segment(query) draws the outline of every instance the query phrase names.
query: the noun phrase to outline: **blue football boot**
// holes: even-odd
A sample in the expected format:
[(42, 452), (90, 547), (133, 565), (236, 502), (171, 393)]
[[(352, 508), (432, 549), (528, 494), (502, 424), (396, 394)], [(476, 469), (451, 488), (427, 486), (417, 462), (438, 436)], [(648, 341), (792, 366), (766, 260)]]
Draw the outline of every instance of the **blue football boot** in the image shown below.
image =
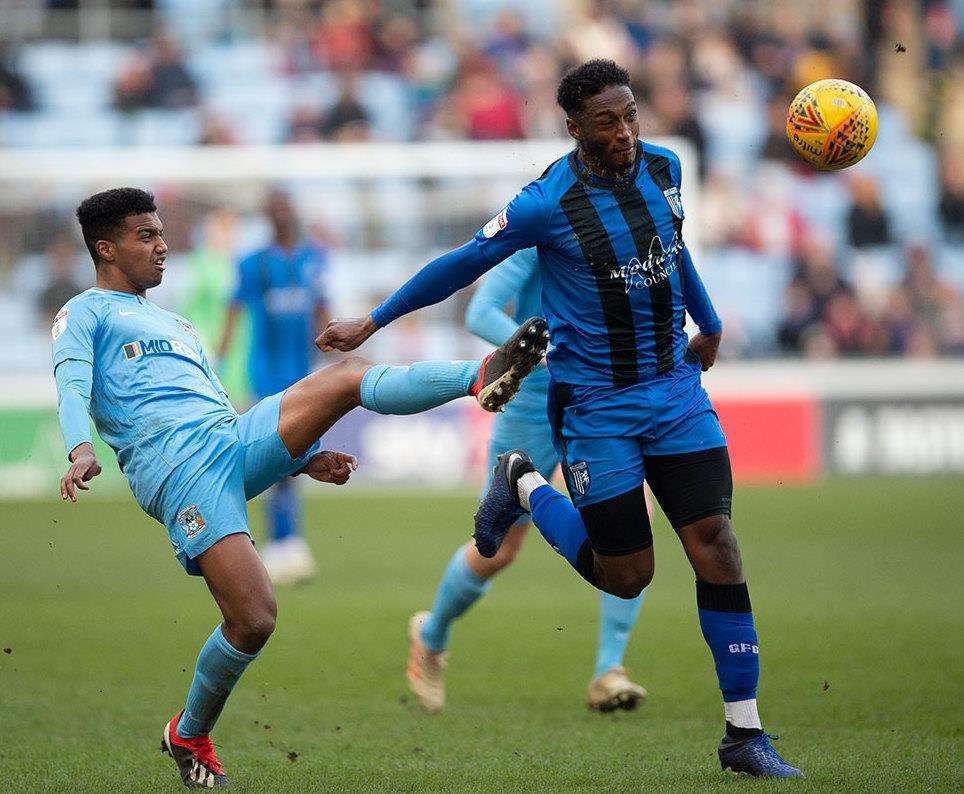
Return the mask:
[(519, 503), (517, 488), (517, 481), (524, 473), (537, 471), (528, 454), (521, 450), (515, 449), (501, 454), (493, 471), (491, 482), (474, 517), (475, 529), (473, 536), (477, 548), (482, 557), (493, 558), (498, 551), (509, 528), (526, 513)]
[(724, 736), (718, 748), (718, 753), (722, 768), (738, 773), (742, 772), (755, 777), (774, 777), (787, 778), (804, 777), (803, 772), (787, 763), (777, 752), (771, 742), (771, 735), (763, 733), (746, 739), (739, 740)]

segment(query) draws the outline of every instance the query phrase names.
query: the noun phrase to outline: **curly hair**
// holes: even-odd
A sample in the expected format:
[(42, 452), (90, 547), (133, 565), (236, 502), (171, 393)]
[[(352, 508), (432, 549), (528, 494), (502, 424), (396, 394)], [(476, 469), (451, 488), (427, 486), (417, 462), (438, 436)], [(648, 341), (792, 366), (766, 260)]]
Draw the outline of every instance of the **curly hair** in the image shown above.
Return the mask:
[(98, 240), (109, 239), (117, 232), (123, 220), (130, 215), (155, 212), (157, 209), (154, 196), (150, 192), (137, 188), (126, 187), (112, 189), (95, 194), (85, 199), (77, 208), (76, 213), (82, 232), (85, 243), (95, 263), (99, 263), (95, 246)]
[(567, 72), (560, 82), (557, 91), (557, 102), (570, 117), (581, 109), (584, 101), (611, 86), (628, 86), (630, 82), (630, 74), (612, 60), (602, 59), (594, 59), (580, 65)]

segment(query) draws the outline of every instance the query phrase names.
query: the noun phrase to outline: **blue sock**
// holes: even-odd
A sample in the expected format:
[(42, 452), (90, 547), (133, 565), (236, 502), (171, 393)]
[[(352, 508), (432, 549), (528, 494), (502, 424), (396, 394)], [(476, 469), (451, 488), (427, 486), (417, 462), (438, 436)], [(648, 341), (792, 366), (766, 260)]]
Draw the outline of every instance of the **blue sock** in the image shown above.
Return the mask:
[(467, 395), (478, 376), (480, 361), (437, 361), (416, 363), (409, 366), (374, 365), (363, 376), (360, 389), (362, 406), (376, 413), (399, 415), (418, 413)]
[(622, 665), (624, 655), (631, 631), (636, 622), (643, 601), (644, 593), (633, 599), (623, 599), (608, 593), (602, 592), (600, 600), (600, 621), (595, 671), (594, 675), (599, 676), (613, 668)]
[(446, 568), (438, 587), (430, 616), (422, 628), (421, 633), (422, 642), (429, 650), (437, 652), (443, 651), (447, 647), (451, 623), (467, 611), (490, 587), (490, 582), (482, 579), (469, 567), (465, 558), (465, 547), (460, 547), (454, 554)]
[(279, 481), (268, 491), (266, 508), (269, 540), (274, 541), (280, 541), (298, 534), (300, 520), (300, 495), (293, 478), (288, 477)]
[(538, 486), (529, 496), (530, 510), (533, 522), (546, 540), (581, 576), (594, 585), (594, 562), (585, 526), (577, 509), (568, 498), (556, 490), (549, 484)]
[(256, 658), (257, 654), (247, 654), (236, 649), (226, 640), (220, 624), (204, 644), (198, 657), (194, 676), (183, 713), (176, 728), (177, 734), (183, 738), (191, 738), (209, 734), (220, 714), (228, 696), (248, 664)]
[(719, 585), (697, 580), (697, 599), (700, 624), (704, 638), (711, 651), (714, 660), (720, 688), (725, 702), (741, 701), (755, 699), (759, 677), (759, 645), (746, 584), (730, 585)]

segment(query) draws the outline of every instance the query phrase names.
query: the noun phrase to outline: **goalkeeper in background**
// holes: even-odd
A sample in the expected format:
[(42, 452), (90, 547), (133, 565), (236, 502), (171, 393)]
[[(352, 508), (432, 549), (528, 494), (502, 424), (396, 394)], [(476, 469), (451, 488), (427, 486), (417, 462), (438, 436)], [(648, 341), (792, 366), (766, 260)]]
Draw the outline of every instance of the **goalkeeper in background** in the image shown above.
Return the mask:
[[(438, 586), (432, 610), (416, 612), (409, 621), (410, 654), (406, 673), (410, 688), (424, 710), (436, 713), (444, 708), (443, 666), (452, 622), (464, 614), (489, 589), (491, 578), (513, 562), (531, 523), (527, 514), (511, 528), (494, 558), (484, 558), (471, 542), (458, 548), (448, 564)], [(488, 273), (467, 309), (466, 326), (473, 333), (497, 346), (503, 344), (528, 317), (542, 314), (542, 285), (536, 249), (528, 248), (513, 255)], [(600, 598), (600, 622), (595, 670), (588, 687), (587, 704), (590, 709), (607, 712), (620, 708), (633, 709), (646, 695), (646, 690), (629, 679), (622, 662), (631, 631), (637, 619), (644, 594), (626, 600), (603, 591)], [(488, 472), (494, 468), (500, 454), (515, 448), (525, 448), (544, 477), (550, 480), (559, 463), (547, 417), (548, 369), (541, 365), (524, 382), (515, 400), (494, 419), (489, 447)], [(504, 310), (512, 304), (511, 316)]]
[[(312, 340), (328, 322), (327, 301), (320, 280), (326, 266), (326, 252), (305, 236), (288, 194), (274, 188), (267, 196), (264, 211), (272, 228), (272, 239), (269, 245), (246, 256), (238, 263), (236, 288), (230, 303), (217, 352), (219, 361), (223, 361), (230, 348), (243, 309), (249, 318), (252, 336), (248, 365), (250, 381), (256, 401), (282, 391), (310, 373)], [(272, 580), (276, 584), (293, 583), (310, 579), (318, 571), (313, 556), (301, 533), (301, 499), (295, 482), (289, 478), (280, 481), (271, 488), (266, 497), (267, 539), (262, 551), (262, 558)]]

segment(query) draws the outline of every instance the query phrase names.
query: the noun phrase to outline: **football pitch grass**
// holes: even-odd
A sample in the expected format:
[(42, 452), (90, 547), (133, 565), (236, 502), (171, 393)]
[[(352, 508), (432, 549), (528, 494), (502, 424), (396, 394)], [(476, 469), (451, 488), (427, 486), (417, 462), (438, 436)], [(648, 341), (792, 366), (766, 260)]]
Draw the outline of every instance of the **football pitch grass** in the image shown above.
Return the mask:
[[(583, 704), (596, 641), (598, 597), (535, 535), (484, 600), (454, 627), (445, 714), (420, 714), (405, 688), (406, 621), (414, 610), (427, 607), (451, 551), (470, 534), (472, 496), (338, 493), (321, 485), (307, 507), (309, 538), (323, 571), (313, 584), (279, 591), (279, 629), (237, 687), (213, 736), (236, 791), (591, 791), (791, 789), (798, 790), (962, 790), (962, 588), (960, 544), (964, 494), (961, 479), (833, 481), (810, 487), (742, 488), (735, 495), (735, 514), (762, 646), (761, 711), (766, 728), (782, 736), (776, 747), (808, 775), (805, 781), (763, 782), (723, 774), (715, 757), (723, 716), (710, 657), (697, 627), (693, 576), (665, 519), (655, 520), (657, 570), (625, 661), (651, 696), (636, 712), (590, 714)], [(172, 761), (158, 752), (161, 727), (183, 701), (198, 649), (219, 618), (202, 580), (185, 576), (170, 553), (165, 534), (129, 500), (0, 504), (0, 786), (0, 791), (181, 791)], [(252, 521), (260, 529), (260, 508), (252, 508)]]

